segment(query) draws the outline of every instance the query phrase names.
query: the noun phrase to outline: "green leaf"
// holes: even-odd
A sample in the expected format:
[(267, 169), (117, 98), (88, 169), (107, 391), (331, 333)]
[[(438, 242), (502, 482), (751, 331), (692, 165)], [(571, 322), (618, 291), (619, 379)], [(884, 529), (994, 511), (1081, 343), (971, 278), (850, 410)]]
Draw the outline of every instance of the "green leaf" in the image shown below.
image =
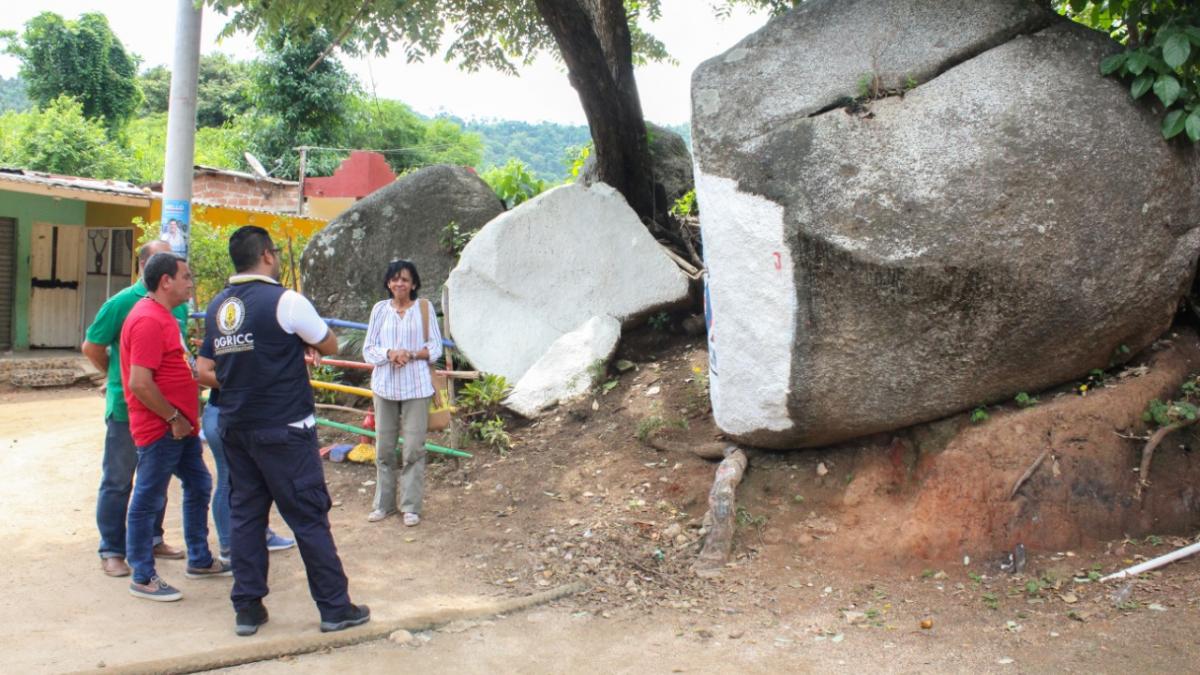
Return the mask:
[(1100, 66), (1100, 72), (1104, 75), (1110, 75), (1119, 69), (1126, 61), (1128, 57), (1128, 53), (1122, 52), (1123, 53), (1114, 54), (1101, 61)]
[(1166, 115), (1163, 122), (1162, 133), (1164, 139), (1170, 139), (1182, 132), (1184, 130), (1186, 122), (1185, 117), (1185, 111), (1181, 110), (1174, 110)]
[(1070, 6), (1073, 12), (1077, 14), (1082, 12), (1087, 6), (1088, 0), (1070, 0)]
[(1163, 57), (1167, 65), (1173, 68), (1177, 68), (1183, 65), (1187, 60), (1190, 54), (1191, 46), (1186, 36), (1180, 33), (1176, 33), (1167, 39), (1163, 47)]
[(1162, 103), (1164, 107), (1170, 107), (1178, 98), (1181, 91), (1181, 85), (1172, 75), (1162, 75), (1158, 77), (1153, 86), (1154, 92)]
[(1150, 65), (1150, 59), (1149, 55), (1142, 51), (1130, 52), (1126, 65), (1129, 72), (1134, 75), (1141, 75), (1146, 68)]
[(1194, 142), (1200, 142), (1200, 111), (1194, 112), (1186, 117), (1185, 128), (1189, 139)]
[(1155, 79), (1153, 75), (1147, 73), (1136, 78), (1131, 85), (1131, 94), (1134, 99), (1138, 99), (1151, 89), (1154, 83)]
[(1182, 29), (1190, 41), (1195, 45), (1200, 46), (1200, 27), (1187, 27)]

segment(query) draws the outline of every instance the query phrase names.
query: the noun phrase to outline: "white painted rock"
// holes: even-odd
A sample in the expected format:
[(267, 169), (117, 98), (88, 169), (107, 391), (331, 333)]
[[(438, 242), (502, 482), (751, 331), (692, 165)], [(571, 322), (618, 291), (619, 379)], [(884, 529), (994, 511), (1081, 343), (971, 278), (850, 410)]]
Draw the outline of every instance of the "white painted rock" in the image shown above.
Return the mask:
[(450, 293), (449, 313), (456, 343), (476, 368), (517, 382), (554, 342), (592, 317), (609, 315), (621, 323), (687, 300), (688, 280), (655, 241), (620, 194), (604, 183), (587, 186), (577, 184), (557, 187), (491, 220), (468, 244), (447, 282)]
[(595, 384), (591, 366), (599, 360), (607, 360), (616, 348), (620, 335), (620, 324), (615, 318), (595, 316), (589, 319), (577, 329), (564, 335), (554, 342), (546, 352), (525, 374), (516, 384), (504, 405), (523, 416), (532, 418), (555, 404), (571, 400), (589, 391)]

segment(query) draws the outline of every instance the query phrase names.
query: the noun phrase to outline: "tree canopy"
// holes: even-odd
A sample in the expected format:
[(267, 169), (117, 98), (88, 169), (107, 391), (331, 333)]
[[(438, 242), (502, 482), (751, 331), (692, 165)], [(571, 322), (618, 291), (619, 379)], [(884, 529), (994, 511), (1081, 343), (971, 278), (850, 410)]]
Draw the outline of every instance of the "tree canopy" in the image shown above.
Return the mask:
[[(218, 127), (233, 121), (252, 106), (252, 67), (250, 63), (239, 61), (220, 53), (201, 54), (198, 66), (197, 99), (197, 127)], [(167, 112), (169, 98), (171, 75), (169, 68), (164, 65), (158, 65), (142, 72), (138, 79), (145, 99), (139, 113), (143, 115)]]
[(77, 20), (69, 21), (51, 12), (43, 12), (26, 23), (24, 32), (18, 37), (9, 35), (7, 51), (21, 59), (20, 77), (25, 82), (29, 98), (40, 107), (48, 106), (62, 95), (69, 96), (80, 102), (82, 113), (86, 118), (103, 120), (110, 136), (118, 132), (140, 107), (142, 95), (137, 80), (137, 58), (126, 52), (122, 42), (112, 33), (105, 15), (98, 13), (85, 13)]
[(1098, 2), (1083, 0), (1054, 0), (1053, 4), (1059, 12), (1079, 22), (1107, 33), (1126, 47), (1125, 51), (1106, 58), (1099, 66), (1102, 73), (1126, 79), (1130, 84), (1130, 95), (1137, 100), (1152, 92), (1164, 110), (1162, 130), (1164, 138), (1169, 139), (1184, 133), (1193, 142), (1200, 142), (1200, 3), (1193, 0), (1102, 0)]

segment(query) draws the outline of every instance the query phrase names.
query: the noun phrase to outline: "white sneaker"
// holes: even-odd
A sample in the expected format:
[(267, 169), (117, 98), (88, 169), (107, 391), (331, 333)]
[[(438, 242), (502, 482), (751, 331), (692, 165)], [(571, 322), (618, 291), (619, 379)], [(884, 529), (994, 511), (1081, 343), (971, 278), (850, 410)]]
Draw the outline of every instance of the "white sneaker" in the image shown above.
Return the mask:
[(377, 522), (382, 520), (393, 514), (395, 512), (386, 512), (378, 509), (372, 511), (367, 518), (368, 522)]
[(420, 516), (415, 513), (403, 513), (403, 521), (404, 525), (410, 527), (417, 526), (420, 522)]

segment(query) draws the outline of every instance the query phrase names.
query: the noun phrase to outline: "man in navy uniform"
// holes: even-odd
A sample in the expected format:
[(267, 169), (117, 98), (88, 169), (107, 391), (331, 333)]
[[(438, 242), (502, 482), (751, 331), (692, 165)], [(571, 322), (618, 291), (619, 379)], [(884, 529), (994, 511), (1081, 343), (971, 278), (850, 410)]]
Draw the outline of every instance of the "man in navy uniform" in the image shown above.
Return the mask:
[(328, 514), (331, 504), (318, 451), (314, 402), (305, 363), (305, 351), (311, 348), (326, 356), (337, 351), (337, 341), (307, 298), (279, 285), (280, 259), (268, 233), (261, 227), (245, 226), (232, 233), (228, 247), (236, 273), (207, 307), (205, 337), (197, 364), (202, 385), (220, 387), (223, 433), (231, 479), (232, 560), (234, 581), (231, 597), (236, 614), (235, 633), (252, 636), (269, 616), (261, 600), (268, 594), (268, 553), (264, 534), (272, 501), (295, 534), (306, 570), (310, 592), (321, 614), (321, 631), (337, 631), (369, 621), (369, 608), (350, 603), (348, 584), (330, 529)]

